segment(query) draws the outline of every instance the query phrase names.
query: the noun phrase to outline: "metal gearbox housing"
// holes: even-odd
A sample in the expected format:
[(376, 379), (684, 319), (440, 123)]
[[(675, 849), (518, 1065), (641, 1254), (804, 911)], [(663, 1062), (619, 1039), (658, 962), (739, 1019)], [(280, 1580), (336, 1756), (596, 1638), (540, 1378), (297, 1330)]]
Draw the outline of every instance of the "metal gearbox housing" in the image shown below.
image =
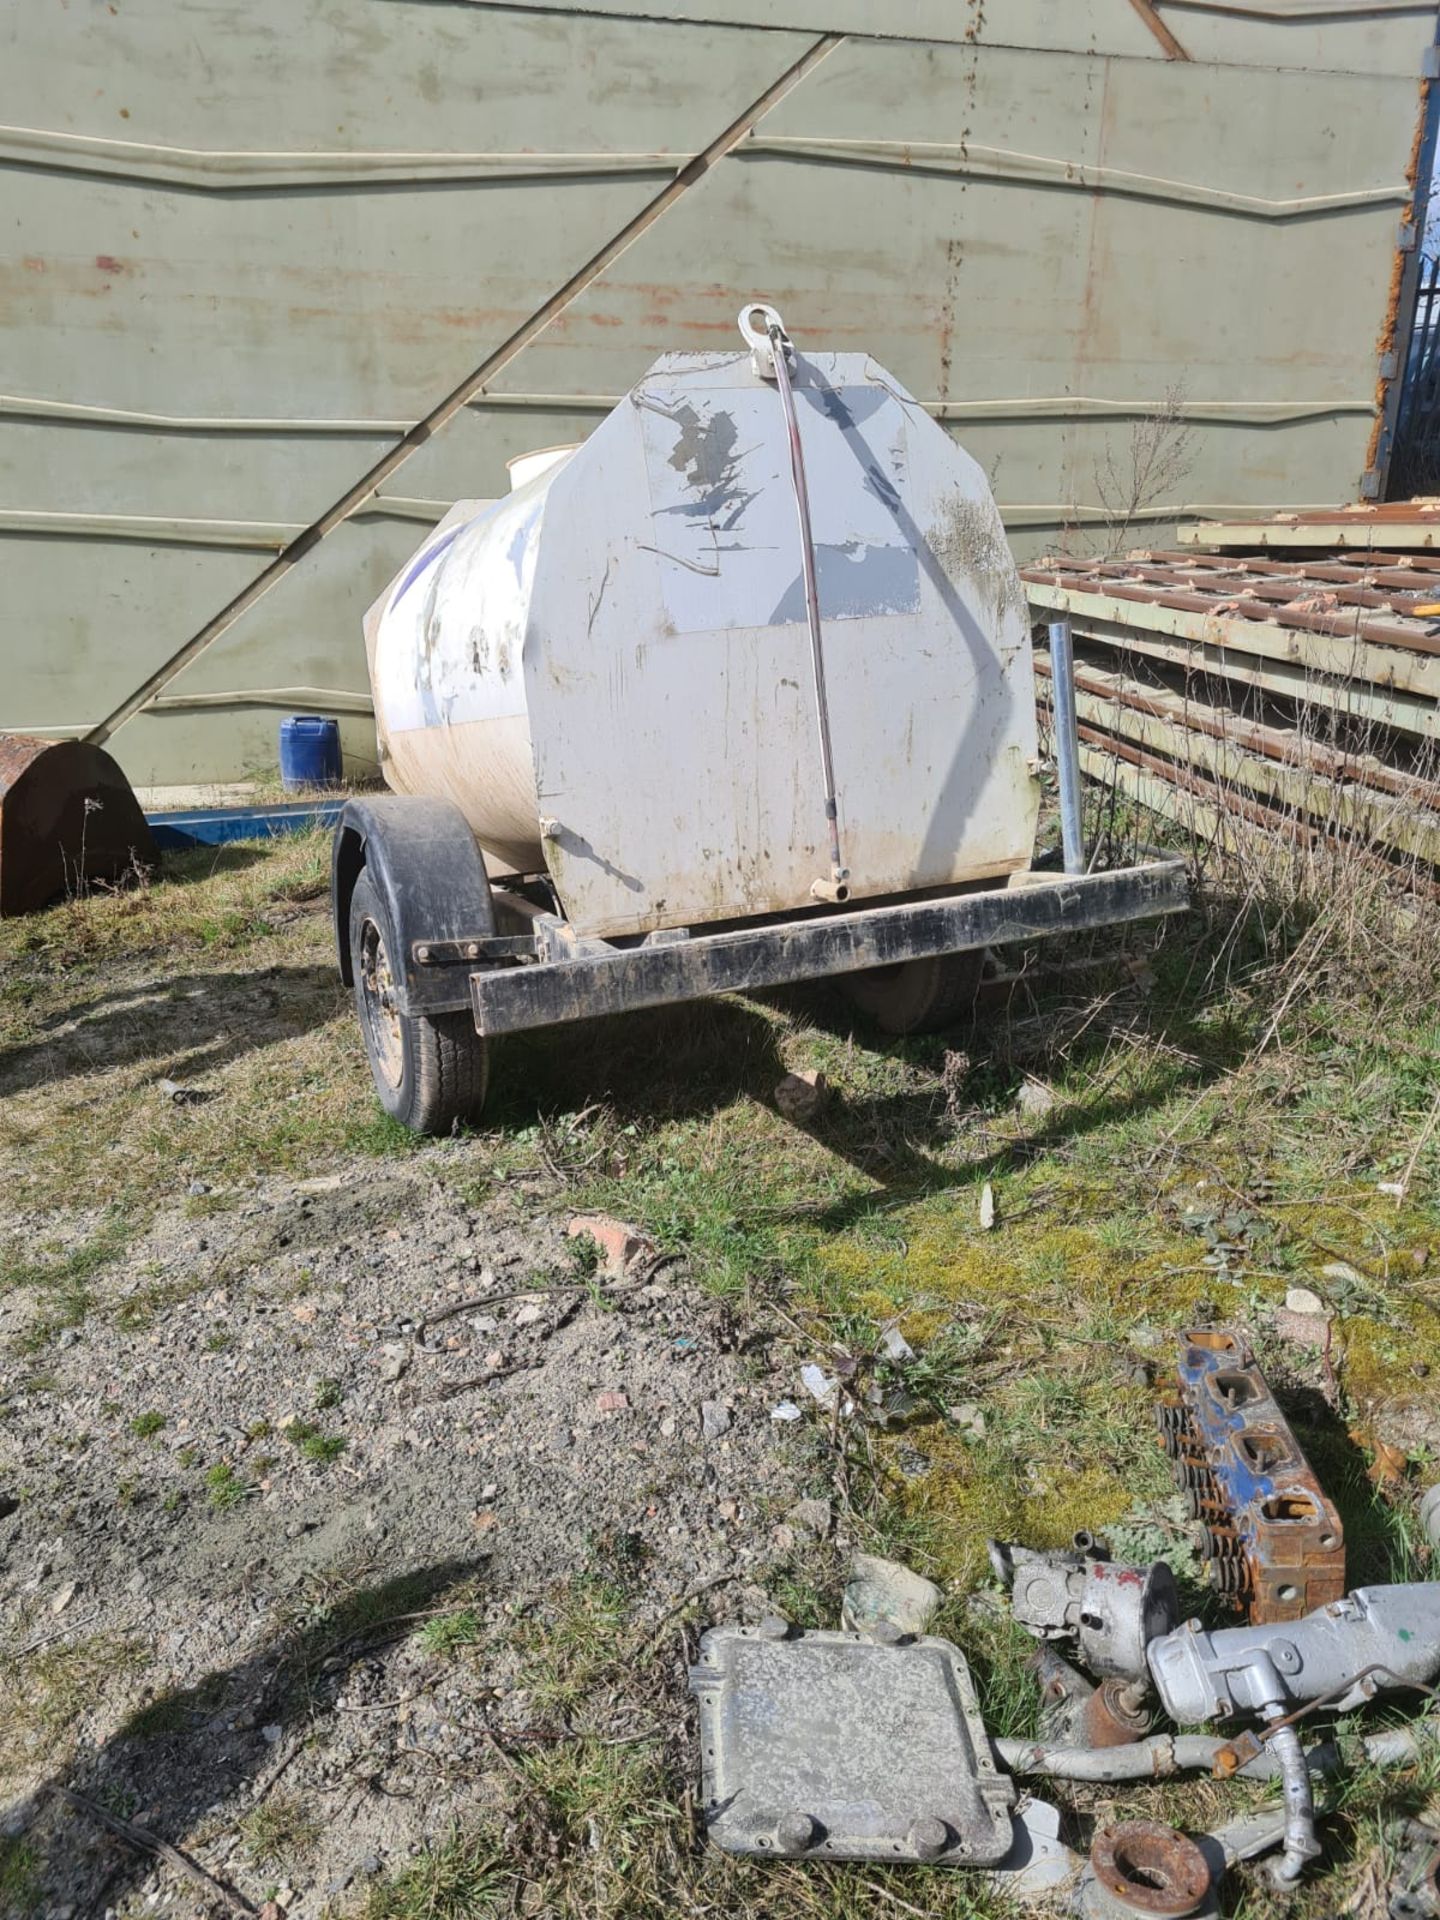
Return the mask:
[(1012, 1849), (1015, 1785), (995, 1764), (966, 1663), (957, 1648), (942, 1639), (899, 1635), (885, 1639), (838, 1631), (800, 1632), (775, 1619), (756, 1627), (717, 1627), (704, 1634), (689, 1683), (699, 1702), (703, 1816), (709, 1836), (727, 1852), (763, 1857), (815, 1857), (993, 1867)]
[(1099, 1677), (1143, 1678), (1146, 1671), (1146, 1648), (1151, 1640), (1170, 1631), (1179, 1616), (1178, 1596), (1171, 1568), (1159, 1560), (1147, 1568), (1126, 1566), (1079, 1551), (1041, 1552), (992, 1541), (989, 1555), (998, 1575), (1012, 1587), (1012, 1611), (1017, 1622), (1040, 1640), (1074, 1640), (1089, 1670)]
[(1251, 1626), (1206, 1631), (1194, 1620), (1150, 1645), (1148, 1666), (1166, 1713), (1183, 1726), (1249, 1713), (1270, 1716), (1321, 1698), (1343, 1713), (1392, 1688), (1429, 1687), (1440, 1670), (1440, 1582), (1362, 1588), (1286, 1627), (1285, 1632)]
[[(1270, 1723), (1264, 1737), (1280, 1768), (1286, 1815), (1284, 1848), (1273, 1874), (1281, 1886), (1292, 1885), (1319, 1851), (1309, 1771), (1294, 1722), (1296, 1708), (1321, 1700), (1342, 1713), (1390, 1687), (1429, 1689), (1440, 1667), (1440, 1583), (1419, 1583), (1357, 1590), (1298, 1621), (1231, 1628), (1209, 1633), (1193, 1620), (1151, 1645), (1147, 1660), (1165, 1711), (1182, 1724), (1251, 1713)], [(1252, 1735), (1230, 1743), (1230, 1770), (1260, 1750)]]
[(1336, 1510), (1322, 1490), (1264, 1378), (1242, 1333), (1235, 1329), (1192, 1329), (1180, 1335), (1176, 1387), (1157, 1408), (1157, 1425), (1176, 1480), (1197, 1523), (1196, 1544), (1207, 1561), (1212, 1585), (1257, 1624), (1295, 1620), (1345, 1594), (1344, 1532)]

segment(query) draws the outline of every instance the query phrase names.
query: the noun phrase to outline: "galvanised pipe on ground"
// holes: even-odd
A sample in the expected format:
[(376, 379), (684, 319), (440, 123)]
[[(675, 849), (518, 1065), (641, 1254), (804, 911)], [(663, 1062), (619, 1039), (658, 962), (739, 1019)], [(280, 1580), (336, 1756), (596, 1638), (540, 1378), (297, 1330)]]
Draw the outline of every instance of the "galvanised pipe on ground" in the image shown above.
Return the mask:
[(1048, 623), (1052, 686), (1052, 709), (1061, 817), (1063, 861), (1065, 872), (1079, 874), (1086, 870), (1081, 814), (1078, 722), (1075, 696), (1073, 647), (1069, 620), (1061, 619)]

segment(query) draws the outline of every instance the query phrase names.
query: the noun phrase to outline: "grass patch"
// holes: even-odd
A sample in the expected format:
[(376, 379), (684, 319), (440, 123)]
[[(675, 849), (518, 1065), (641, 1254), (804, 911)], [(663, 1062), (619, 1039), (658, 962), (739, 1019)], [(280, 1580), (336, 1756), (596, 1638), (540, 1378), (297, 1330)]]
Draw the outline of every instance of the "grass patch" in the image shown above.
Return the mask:
[(574, 1577), (560, 1588), (542, 1616), (524, 1621), (516, 1637), (526, 1661), (525, 1683), (539, 1713), (549, 1719), (565, 1719), (591, 1704), (605, 1681), (612, 1675), (630, 1644), (632, 1596), (625, 1586), (605, 1574), (588, 1572)]
[[(422, 1156), (468, 1205), (518, 1187), (632, 1219), (731, 1304), (739, 1330), (784, 1329), (775, 1397), (795, 1396), (798, 1358), (849, 1368), (858, 1397), (876, 1389), (888, 1419), (841, 1429), (850, 1505), (836, 1521), (858, 1544), (905, 1559), (948, 1585), (943, 1627), (968, 1653), (995, 1732), (1034, 1732), (1030, 1645), (986, 1599), (985, 1535), (1059, 1545), (1083, 1524), (1196, 1578), (1137, 1365), (1166, 1368), (1172, 1334), (1202, 1312), (1254, 1326), (1268, 1373), (1346, 1523), (1353, 1581), (1422, 1576), (1436, 1569), (1413, 1524), (1413, 1489), (1377, 1490), (1365, 1475), (1372, 1438), (1399, 1433), (1421, 1463), (1440, 1446), (1440, 1128), (1426, 1135), (1440, 1035), (1434, 915), (1418, 906), (1408, 921), (1353, 889), (1219, 875), (1187, 919), (1035, 951), (1009, 1001), (970, 1030), (890, 1042), (859, 1029), (827, 986), (593, 1023), (506, 1044), (484, 1128), (443, 1146), (420, 1144), (379, 1112), (329, 950), (321, 842), (200, 858), (134, 898), (96, 899), (2, 927), (0, 1172), (30, 1212), (87, 1197), (86, 1233), (46, 1249), (8, 1248), (0, 1285), (34, 1287), (51, 1328), (90, 1309), (96, 1278), (137, 1232), (154, 1195), (197, 1179), (234, 1194), (256, 1175), (312, 1173), (356, 1158)], [(942, 1916), (999, 1912), (1003, 1903), (962, 1876), (729, 1862), (695, 1848), (681, 1811), (691, 1756), (605, 1742), (655, 1708), (637, 1611), (645, 1580), (618, 1542), (596, 1542), (589, 1569), (508, 1628), (537, 1720), (572, 1736), (522, 1757), (526, 1788), (502, 1823), (452, 1834), (367, 1901), (369, 1920), (508, 1909), (531, 1879), (536, 1910), (577, 1917), (714, 1911), (811, 1920), (896, 1913), (896, 1899)], [(449, 1658), (484, 1637), (470, 1575), (371, 1583), (355, 1568), (314, 1584), (282, 1629), (292, 1703), (331, 1654), (415, 1634), (427, 1654)], [(1299, 1898), (1298, 1920), (1338, 1908), (1390, 1802), (1432, 1787), (1422, 1769), (1400, 1781), (1348, 1776), (1326, 1866)], [(798, 1542), (756, 1573), (776, 1607), (806, 1625), (836, 1621), (839, 1562), (832, 1548)], [(1273, 1313), (1292, 1284), (1312, 1285), (1338, 1312), (1330, 1378), (1317, 1352), (1271, 1337)], [(832, 1095), (804, 1130), (774, 1110), (774, 1085), (795, 1068), (823, 1069)], [(1125, 1812), (1212, 1810), (1192, 1782), (1125, 1793)], [(323, 1467), (345, 1447), (312, 1418), (287, 1430), (302, 1456)], [(156, 1092), (162, 1074), (212, 1096), (181, 1106)], [(895, 1366), (879, 1346), (898, 1327), (917, 1357)], [(135, 1311), (152, 1317), (168, 1304), (156, 1278)], [(979, 1220), (987, 1183), (998, 1205), (993, 1230)], [(335, 1408), (322, 1382), (313, 1414)]]
[(113, 1322), (123, 1333), (136, 1333), (146, 1331), (171, 1307), (191, 1298), (206, 1288), (209, 1282), (197, 1276), (165, 1282), (153, 1280), (148, 1284), (133, 1291), (114, 1308)]
[(55, 1242), (42, 1245), (40, 1258), (34, 1258), (29, 1252), (30, 1241), (11, 1241), (0, 1254), (0, 1290), (34, 1289), (51, 1297), (88, 1300), (87, 1282), (117, 1258), (131, 1241), (131, 1227), (123, 1215), (116, 1213), (109, 1215), (80, 1245), (67, 1249)]
[(148, 1663), (148, 1649), (136, 1639), (105, 1632), (62, 1646), (39, 1650), (22, 1660), (8, 1660), (0, 1671), (0, 1767), (30, 1768), (51, 1762), (69, 1749), (85, 1716), (104, 1704), (112, 1690), (124, 1687)]
[(477, 1644), (483, 1635), (480, 1616), (471, 1608), (462, 1608), (427, 1621), (416, 1638), (424, 1652), (433, 1657), (450, 1657), (465, 1648)]
[(221, 1462), (212, 1466), (207, 1472), (205, 1478), (208, 1502), (213, 1509), (221, 1512), (233, 1510), (254, 1492), (254, 1488), (229, 1463)]
[(547, 1876), (546, 1905), (554, 1913), (577, 1917), (663, 1910), (675, 1875), (680, 1809), (672, 1775), (653, 1745), (616, 1746), (584, 1741), (527, 1756), (522, 1765), (533, 1800), (527, 1817), (558, 1859)]
[(61, 1332), (83, 1325), (96, 1302), (93, 1280), (125, 1251), (134, 1231), (132, 1219), (117, 1209), (79, 1244), (68, 1248), (55, 1241), (44, 1247), (39, 1260), (29, 1255), (27, 1242), (11, 1242), (0, 1254), (0, 1292), (29, 1291), (37, 1297), (37, 1313), (15, 1342), (18, 1352), (29, 1354), (41, 1351)]
[(331, 1464), (346, 1450), (347, 1442), (343, 1436), (327, 1435), (310, 1423), (296, 1420), (285, 1430), (286, 1438), (295, 1445), (306, 1460), (315, 1465), (324, 1466)]
[(360, 1920), (482, 1920), (501, 1911), (501, 1901), (514, 1882), (503, 1846), (489, 1833), (454, 1830), (389, 1881), (370, 1890), (360, 1910)]
[(152, 1438), (166, 1427), (166, 1416), (155, 1410), (148, 1410), (137, 1415), (130, 1421), (130, 1430), (138, 1438), (145, 1439)]
[[(353, 1154), (412, 1154), (418, 1143), (383, 1117), (371, 1093), (353, 1017), (334, 965), (327, 907), (329, 836), (324, 832), (169, 857), (152, 883), (113, 894), (97, 893), (0, 926), (0, 1173), (26, 1211), (65, 1210), (82, 1193), (91, 1205), (124, 1202), (138, 1232), (158, 1195), (196, 1179), (214, 1189), (244, 1187), (258, 1167), (310, 1175)], [(37, 1283), (61, 1284), (66, 1276), (17, 1246), (0, 1258), (0, 1284), (12, 1284), (38, 1263)], [(197, 1096), (179, 1104), (158, 1085), (166, 1077)], [(205, 1212), (229, 1201), (203, 1195)], [(72, 1280), (88, 1277), (72, 1262)]]
[(30, 1843), (21, 1837), (0, 1836), (0, 1910), (16, 1913), (32, 1913), (37, 1910), (40, 1896), (39, 1880), (40, 1858)]
[(240, 1835), (247, 1852), (257, 1865), (290, 1870), (303, 1864), (313, 1851), (322, 1831), (320, 1822), (297, 1794), (279, 1791), (270, 1795), (241, 1822)]
[[(150, 880), (112, 892), (96, 891), (59, 902), (46, 911), (8, 924), (0, 933), (0, 947), (17, 983), (41, 963), (76, 978), (92, 977), (114, 962), (142, 955), (176, 955), (220, 946), (235, 951), (267, 942), (277, 930), (269, 910), (279, 902), (316, 898), (328, 883), (330, 836), (324, 829), (278, 839), (168, 854)], [(16, 993), (6, 1011), (22, 1032), (36, 1025), (35, 1009)]]

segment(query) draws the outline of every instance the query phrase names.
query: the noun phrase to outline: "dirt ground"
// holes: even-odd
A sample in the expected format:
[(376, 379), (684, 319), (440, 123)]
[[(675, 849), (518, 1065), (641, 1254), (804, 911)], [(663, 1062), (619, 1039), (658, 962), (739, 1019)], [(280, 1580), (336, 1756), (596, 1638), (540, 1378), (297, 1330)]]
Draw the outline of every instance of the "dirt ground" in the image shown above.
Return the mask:
[[(10, 1818), (47, 1857), (37, 1912), (191, 1911), (196, 1895), (45, 1791), (54, 1779), (162, 1835), (204, 1833), (208, 1869), (259, 1896), (277, 1884), (247, 1857), (246, 1834), (283, 1779), (286, 1803), (306, 1806), (305, 1872), (290, 1883), (292, 1915), (316, 1915), (484, 1801), (499, 1757), (491, 1738), (544, 1739), (557, 1725), (528, 1698), (514, 1650), (479, 1668), (447, 1658), (447, 1624), (460, 1641), (545, 1618), (550, 1599), (587, 1574), (644, 1587), (632, 1614), (638, 1635), (657, 1631), (703, 1593), (708, 1617), (757, 1617), (793, 1533), (782, 1524), (815, 1473), (814, 1447), (769, 1417), (781, 1391), (763, 1327), (739, 1333), (727, 1308), (691, 1285), (676, 1262), (619, 1284), (579, 1273), (560, 1213), (508, 1190), (476, 1209), (456, 1201), (443, 1146), (394, 1171), (358, 1165), (308, 1181), (260, 1180), (231, 1212), (164, 1211), (100, 1280), (86, 1326), (63, 1333), (7, 1422), (3, 1542), (10, 1651), (51, 1652), (36, 1725), (0, 1735), (28, 1792)], [(0, 1338), (23, 1332), (31, 1306), (22, 1289), (6, 1297)]]
[[(787, 1920), (1003, 1914), (1006, 1901), (965, 1874), (731, 1861), (703, 1842), (688, 1670), (704, 1625), (779, 1611), (804, 1625), (833, 1625), (855, 1548), (899, 1557), (943, 1586), (940, 1630), (964, 1648), (995, 1734), (1033, 1735), (1039, 1700), (1024, 1641), (988, 1592), (987, 1534), (1046, 1547), (1095, 1526), (1124, 1554), (1170, 1558), (1190, 1606), (1216, 1618), (1152, 1425), (1173, 1333), (1194, 1315), (1245, 1324), (1346, 1526), (1352, 1581), (1425, 1577), (1433, 1562), (1415, 1515), (1440, 1447), (1440, 1138), (1429, 1124), (1440, 1023), (1425, 964), (1375, 940), (1354, 951), (1324, 910), (1244, 920), (1232, 905), (1071, 954), (1053, 975), (1028, 954), (973, 1030), (894, 1044), (863, 1033), (828, 989), (652, 1014), (507, 1046), (480, 1130), (420, 1146), (380, 1115), (330, 954), (323, 839), (178, 861), (160, 882), (0, 928), (0, 1915), (20, 1920), (277, 1911), (313, 1920), (726, 1916)], [(1355, 1777), (1325, 1827), (1326, 1861), (1288, 1913), (1316, 1920), (1382, 1884), (1393, 1813), (1431, 1805), (1440, 1767), (1418, 1767), (1400, 1783)], [(1194, 1783), (1056, 1793), (1074, 1846), (1104, 1817), (1152, 1815), (1198, 1828), (1236, 1809), (1244, 1791)], [(566, 1225), (592, 1209), (636, 1223), (647, 1249), (619, 1278)], [(840, 1429), (799, 1383), (804, 1362), (853, 1375), (860, 1412)], [(778, 1110), (775, 1086), (793, 1068), (823, 1071), (829, 1091), (803, 1121)], [(1258, 1877), (1226, 1883), (1227, 1915), (1280, 1912)], [(1324, 1314), (1299, 1326), (1286, 1296), (1311, 1288)], [(887, 1361), (882, 1337), (898, 1329), (914, 1358)]]

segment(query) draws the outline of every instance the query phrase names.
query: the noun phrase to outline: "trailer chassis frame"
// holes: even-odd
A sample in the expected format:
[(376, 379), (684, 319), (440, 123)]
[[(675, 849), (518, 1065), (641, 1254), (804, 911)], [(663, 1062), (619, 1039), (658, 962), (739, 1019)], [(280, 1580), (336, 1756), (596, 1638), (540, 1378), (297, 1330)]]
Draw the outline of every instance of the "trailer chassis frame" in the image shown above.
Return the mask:
[(497, 927), (528, 927), (470, 941), (414, 942), (411, 975), (426, 984), (416, 999), (429, 1009), (468, 1006), (484, 1038), (728, 993), (741, 993), (913, 961), (1170, 915), (1189, 907), (1186, 867), (1179, 857), (1159, 857), (1129, 867), (1081, 875), (1028, 872), (1011, 876), (1009, 885), (838, 911), (822, 908), (708, 931), (666, 930), (627, 945), (577, 936), (566, 922), (502, 887), (493, 889)]

